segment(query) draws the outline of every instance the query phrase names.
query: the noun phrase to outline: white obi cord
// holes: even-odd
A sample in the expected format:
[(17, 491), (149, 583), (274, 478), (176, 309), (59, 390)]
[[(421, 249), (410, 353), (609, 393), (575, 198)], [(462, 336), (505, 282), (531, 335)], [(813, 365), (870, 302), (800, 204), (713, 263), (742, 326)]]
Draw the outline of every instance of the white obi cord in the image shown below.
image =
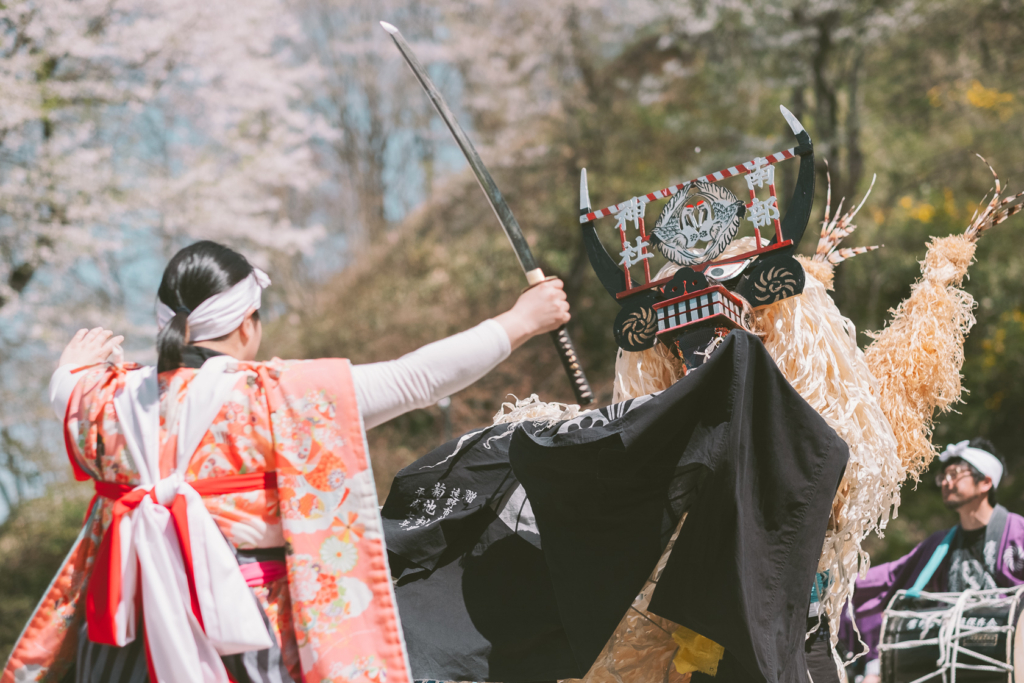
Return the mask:
[[(194, 379), (172, 430), (178, 434), (176, 469), (167, 478), (159, 479), (159, 397), (156, 368), (148, 367), (127, 373), (125, 387), (114, 396), (114, 405), (128, 448), (142, 482), (137, 489), (156, 490), (157, 503), (147, 496), (138, 507), (122, 518), (120, 530), (122, 588), (116, 615), (116, 645), (124, 646), (135, 639), (137, 585), (141, 585), (143, 617), (151, 660), (158, 680), (228, 683), (229, 678), (220, 656), (270, 648), (272, 644), (255, 598), (242, 575), (231, 548), (210, 515), (199, 493), (183, 478), (190, 458), (240, 378), (234, 359), (220, 355), (206, 361)], [(168, 507), (178, 494), (185, 498), (196, 591), (203, 623), (201, 628), (191, 610), (191, 600), (181, 547)]]
[[(261, 307), (261, 292), (272, 283), (264, 271), (254, 267), (251, 274), (228, 289), (205, 300), (188, 314), (189, 340), (193, 342), (220, 338), (230, 333), (239, 327), (248, 315)], [(156, 306), (158, 327), (161, 331), (175, 315), (175, 311), (158, 299)]]

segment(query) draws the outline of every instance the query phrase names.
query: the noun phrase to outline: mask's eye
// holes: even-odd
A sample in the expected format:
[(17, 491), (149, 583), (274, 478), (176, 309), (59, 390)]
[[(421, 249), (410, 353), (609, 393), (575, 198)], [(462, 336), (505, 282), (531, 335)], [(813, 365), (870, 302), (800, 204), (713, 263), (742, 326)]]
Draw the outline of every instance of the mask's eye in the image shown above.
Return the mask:
[(746, 259), (748, 260), (722, 265), (712, 265), (704, 271), (706, 276), (720, 282), (730, 280), (741, 274), (745, 269), (754, 259)]

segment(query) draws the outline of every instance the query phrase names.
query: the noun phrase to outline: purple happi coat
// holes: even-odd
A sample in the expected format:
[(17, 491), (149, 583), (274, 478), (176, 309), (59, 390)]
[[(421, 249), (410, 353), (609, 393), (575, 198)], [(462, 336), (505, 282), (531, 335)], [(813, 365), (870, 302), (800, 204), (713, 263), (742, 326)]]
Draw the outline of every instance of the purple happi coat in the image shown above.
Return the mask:
[[(869, 649), (866, 659), (870, 661), (878, 658), (877, 645), (879, 641), (883, 613), (897, 590), (911, 588), (949, 530), (943, 530), (934, 533), (918, 545), (908, 554), (897, 560), (872, 567), (863, 578), (857, 581), (853, 601), (855, 619), (863, 640)], [(994, 526), (1000, 516), (1005, 516), (1005, 526), (999, 540), (995, 561), (994, 582), (1000, 587), (1009, 587), (1024, 584), (1024, 517), (1008, 512), (998, 504), (989, 525)], [(948, 553), (923, 590), (931, 592), (945, 592), (949, 590), (949, 572), (952, 553)], [(840, 639), (852, 653), (861, 650), (846, 612), (844, 612)]]

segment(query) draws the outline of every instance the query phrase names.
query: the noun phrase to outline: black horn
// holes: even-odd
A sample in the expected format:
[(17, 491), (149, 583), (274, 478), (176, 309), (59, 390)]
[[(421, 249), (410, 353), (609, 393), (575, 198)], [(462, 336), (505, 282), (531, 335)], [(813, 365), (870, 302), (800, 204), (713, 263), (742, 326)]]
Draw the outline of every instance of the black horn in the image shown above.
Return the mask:
[[(794, 251), (802, 238), (810, 217), (814, 198), (815, 180), (815, 166), (812, 139), (798, 120), (786, 107), (779, 105), (782, 113), (798, 141), (795, 153), (801, 157), (798, 179), (793, 194), (781, 223), (782, 238), (793, 241), (792, 251)], [(777, 234), (772, 241), (779, 240)]]
[[(581, 223), (584, 242), (588, 258), (601, 283), (611, 296), (622, 305), (616, 295), (626, 290), (624, 273), (608, 253), (600, 240), (592, 219)], [(580, 217), (584, 217), (592, 211), (588, 188), (586, 171), (585, 167), (581, 170), (580, 189)]]

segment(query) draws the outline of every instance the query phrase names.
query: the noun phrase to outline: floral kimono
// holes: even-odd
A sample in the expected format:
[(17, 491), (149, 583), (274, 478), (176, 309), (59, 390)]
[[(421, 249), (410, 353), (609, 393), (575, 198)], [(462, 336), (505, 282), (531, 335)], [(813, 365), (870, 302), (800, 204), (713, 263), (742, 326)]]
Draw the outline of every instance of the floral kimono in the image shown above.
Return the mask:
[[(237, 382), (228, 381), (223, 403), (185, 465), (177, 462), (176, 422), (185, 411), (185, 399), (203, 361), (215, 353), (189, 350), (201, 357), (192, 366), (158, 374), (154, 385), (159, 401), (159, 479), (179, 470), (184, 481), (202, 496), (201, 501), (232, 548), (274, 642), (271, 650), (221, 657), (233, 681), (258, 678), (239, 658), (265, 662), (270, 651), (280, 667), (268, 680), (279, 680), (281, 671), (296, 681), (342, 681), (411, 683), (383, 542), (376, 493), (349, 364), (347, 360), (244, 362), (229, 360)], [(83, 667), (83, 647), (101, 647), (85, 637), (99, 626), (85, 621), (95, 612), (89, 579), (103, 565), (103, 539), (112, 533), (111, 519), (125, 512), (124, 502), (150, 496), (140, 485), (140, 469), (131, 454), (131, 435), (117, 397), (130, 390), (133, 375), (144, 370), (132, 365), (83, 368), (67, 407), (64, 438), (77, 480), (94, 479), (97, 491), (79, 538), (29, 622), (5, 667), (0, 683), (61, 680), (73, 666)], [(134, 667), (144, 672), (149, 650)]]

